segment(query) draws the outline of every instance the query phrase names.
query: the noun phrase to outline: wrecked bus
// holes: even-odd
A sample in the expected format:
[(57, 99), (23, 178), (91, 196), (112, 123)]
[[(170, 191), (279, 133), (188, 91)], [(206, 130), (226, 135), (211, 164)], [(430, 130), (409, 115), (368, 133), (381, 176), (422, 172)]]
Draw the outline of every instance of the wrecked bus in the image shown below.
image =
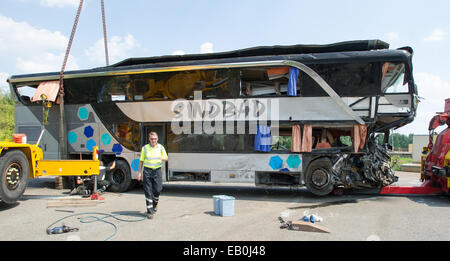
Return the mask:
[[(134, 184), (137, 174), (141, 147), (148, 142), (148, 131), (158, 132), (160, 142), (167, 150), (170, 161), (163, 166), (163, 181), (249, 182), (261, 186), (304, 186), (315, 195), (326, 195), (338, 188), (378, 188), (396, 182), (386, 145), (377, 141), (376, 134), (383, 133), (387, 144), (390, 130), (404, 126), (414, 119), (418, 100), (412, 72), (412, 51), (410, 47), (390, 50), (388, 44), (379, 40), (342, 42), (326, 45), (302, 45), (259, 47), (219, 53), (178, 55), (127, 59), (110, 66), (91, 69), (66, 72), (64, 77), (67, 159), (89, 157), (94, 146), (98, 146), (105, 165), (116, 159), (116, 168), (107, 175), (113, 191), (125, 191)], [(42, 108), (35, 93), (51, 92), (52, 80), (55, 90), (59, 85), (59, 72), (11, 76), (8, 80), (15, 99), (15, 133), (25, 133), (30, 142), (37, 140), (41, 129)], [(59, 109), (57, 104), (50, 109), (48, 126), (40, 144), (47, 159), (60, 159), (58, 132)]]

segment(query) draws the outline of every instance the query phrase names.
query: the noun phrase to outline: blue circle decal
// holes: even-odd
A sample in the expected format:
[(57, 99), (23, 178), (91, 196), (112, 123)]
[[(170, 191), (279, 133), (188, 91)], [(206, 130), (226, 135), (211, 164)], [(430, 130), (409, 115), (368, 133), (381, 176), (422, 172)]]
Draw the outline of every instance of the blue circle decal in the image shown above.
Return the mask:
[(274, 156), (270, 158), (269, 165), (272, 169), (276, 170), (282, 168), (283, 163), (283, 159), (281, 159), (281, 157), (277, 155), (278, 156)]
[(113, 145), (112, 149), (113, 153), (114, 151), (116, 155), (120, 155), (122, 153), (123, 149), (121, 145), (117, 143)]
[(90, 126), (88, 126), (84, 128), (84, 135), (88, 138), (92, 137), (94, 132), (94, 129)]
[(96, 142), (92, 139), (89, 139), (86, 143), (86, 148), (90, 151), (92, 152), (93, 151), (93, 147), (96, 146)]
[(78, 111), (78, 116), (80, 119), (81, 120), (87, 120), (89, 115), (89, 112), (86, 107), (80, 107)]
[(111, 136), (107, 133), (105, 133), (101, 135), (101, 141), (103, 145), (109, 145), (111, 142)]
[(134, 171), (138, 171), (139, 169), (139, 159), (134, 159), (131, 164), (131, 166)]
[(72, 131), (68, 133), (68, 141), (71, 145), (72, 144), (77, 142), (77, 134), (74, 132)]

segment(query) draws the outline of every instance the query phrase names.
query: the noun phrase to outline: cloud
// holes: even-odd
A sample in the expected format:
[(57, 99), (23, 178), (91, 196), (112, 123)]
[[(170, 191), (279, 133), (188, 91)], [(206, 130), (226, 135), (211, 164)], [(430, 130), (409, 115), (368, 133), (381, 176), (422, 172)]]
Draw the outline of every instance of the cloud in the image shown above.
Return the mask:
[(185, 51), (181, 50), (175, 50), (177, 51), (173, 51), (172, 54), (173, 55), (185, 55), (186, 54)]
[(8, 73), (0, 72), (0, 93), (9, 92), (9, 85), (6, 81), (10, 75)]
[(215, 52), (213, 50), (213, 44), (210, 42), (207, 42), (203, 43), (200, 47), (200, 52), (203, 53), (211, 53)]
[(56, 7), (60, 8), (67, 7), (75, 7), (79, 5), (79, 0), (41, 0), (40, 3), (42, 6), (49, 7)]
[(439, 28), (435, 28), (433, 32), (424, 39), (425, 42), (437, 42), (441, 41), (445, 38), (446, 32), (443, 31)]
[(416, 134), (428, 134), (428, 124), (432, 117), (438, 112), (443, 112), (444, 110), (445, 98), (449, 98), (441, 93), (450, 93), (450, 84), (442, 79), (438, 76), (430, 73), (421, 72), (413, 74), (418, 88), (419, 97), (422, 97), (421, 101), (418, 106), (416, 117), (413, 122), (397, 130), (403, 134), (415, 133)]
[[(32, 56), (27, 59), (21, 58), (22, 57), (17, 58), (16, 68), (22, 73), (30, 73), (53, 72), (58, 72), (61, 70), (64, 59), (64, 53), (56, 55), (52, 53), (46, 52), (44, 53), (36, 54)], [(71, 70), (75, 70), (80, 69), (78, 65), (75, 58), (71, 55), (69, 55), (68, 61), (66, 66), (65, 71)]]
[[(55, 71), (60, 71), (68, 41), (68, 38), (59, 32), (34, 27), (26, 22), (19, 22), (7, 17), (0, 15), (0, 57), (6, 62), (10, 63), (11, 71), (8, 71), (9, 74), (24, 73), (35, 73)], [(69, 58), (67, 69), (78, 69), (75, 57), (71, 56)]]
[[(130, 57), (133, 50), (140, 47), (140, 45), (133, 35), (129, 34), (124, 37), (116, 36), (111, 37), (108, 43), (108, 51), (110, 64), (117, 62), (126, 58)], [(99, 63), (103, 65), (106, 63), (105, 56), (104, 42), (103, 37), (95, 42), (92, 46), (85, 51), (85, 55), (89, 57), (93, 62)]]
[(68, 38), (63, 35), (58, 31), (54, 32), (44, 29), (39, 29), (32, 26), (25, 22), (17, 22), (10, 18), (0, 15), (0, 43), (0, 55), (3, 56), (7, 55), (16, 56), (20, 54), (24, 56), (45, 51), (57, 51), (59, 52), (64, 51), (68, 42)]

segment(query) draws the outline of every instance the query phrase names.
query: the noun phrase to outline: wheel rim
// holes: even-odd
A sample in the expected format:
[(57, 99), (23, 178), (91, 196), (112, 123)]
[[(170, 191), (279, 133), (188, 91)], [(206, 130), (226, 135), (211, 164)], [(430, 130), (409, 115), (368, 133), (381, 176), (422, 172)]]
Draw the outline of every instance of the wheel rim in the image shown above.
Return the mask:
[(112, 182), (115, 184), (121, 184), (125, 179), (125, 173), (121, 170), (119, 169), (115, 171), (112, 176)]
[(8, 190), (12, 191), (16, 189), (17, 189), (21, 182), (23, 174), (23, 171), (21, 166), (19, 163), (13, 162), (6, 168), (5, 172), (6, 186)]
[(327, 171), (321, 168), (314, 170), (311, 177), (311, 180), (314, 186), (319, 187), (324, 187), (328, 182), (328, 178), (329, 176)]

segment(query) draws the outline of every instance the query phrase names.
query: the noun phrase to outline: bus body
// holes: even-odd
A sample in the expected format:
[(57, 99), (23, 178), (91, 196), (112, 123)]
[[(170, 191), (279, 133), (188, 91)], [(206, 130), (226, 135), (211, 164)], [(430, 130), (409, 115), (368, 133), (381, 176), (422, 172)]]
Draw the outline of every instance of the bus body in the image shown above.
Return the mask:
[[(336, 188), (364, 188), (384, 186), (396, 181), (385, 147), (376, 143), (375, 134), (384, 133), (386, 142), (391, 129), (403, 126), (414, 119), (418, 102), (417, 89), (412, 76), (412, 49), (408, 47), (394, 50), (388, 49), (389, 45), (379, 40), (368, 40), (336, 43), (328, 45), (307, 45), (258, 47), (222, 53), (142, 58), (131, 58), (107, 67), (66, 72), (64, 78), (67, 158), (89, 157), (93, 147), (98, 146), (104, 165), (116, 159), (116, 168), (109, 176), (113, 191), (126, 191), (137, 175), (141, 147), (148, 142), (148, 132), (157, 131), (160, 143), (167, 149), (169, 160), (163, 167), (163, 179), (170, 181), (248, 182), (266, 186), (306, 186), (313, 194), (326, 195)], [(8, 79), (15, 101), (15, 133), (25, 133), (31, 143), (36, 139), (41, 127), (42, 110), (24, 90), (39, 91), (41, 83), (59, 80), (59, 72), (12, 76)], [(46, 133), (40, 142), (46, 158), (60, 159), (58, 132), (59, 111), (57, 105), (51, 108)]]

